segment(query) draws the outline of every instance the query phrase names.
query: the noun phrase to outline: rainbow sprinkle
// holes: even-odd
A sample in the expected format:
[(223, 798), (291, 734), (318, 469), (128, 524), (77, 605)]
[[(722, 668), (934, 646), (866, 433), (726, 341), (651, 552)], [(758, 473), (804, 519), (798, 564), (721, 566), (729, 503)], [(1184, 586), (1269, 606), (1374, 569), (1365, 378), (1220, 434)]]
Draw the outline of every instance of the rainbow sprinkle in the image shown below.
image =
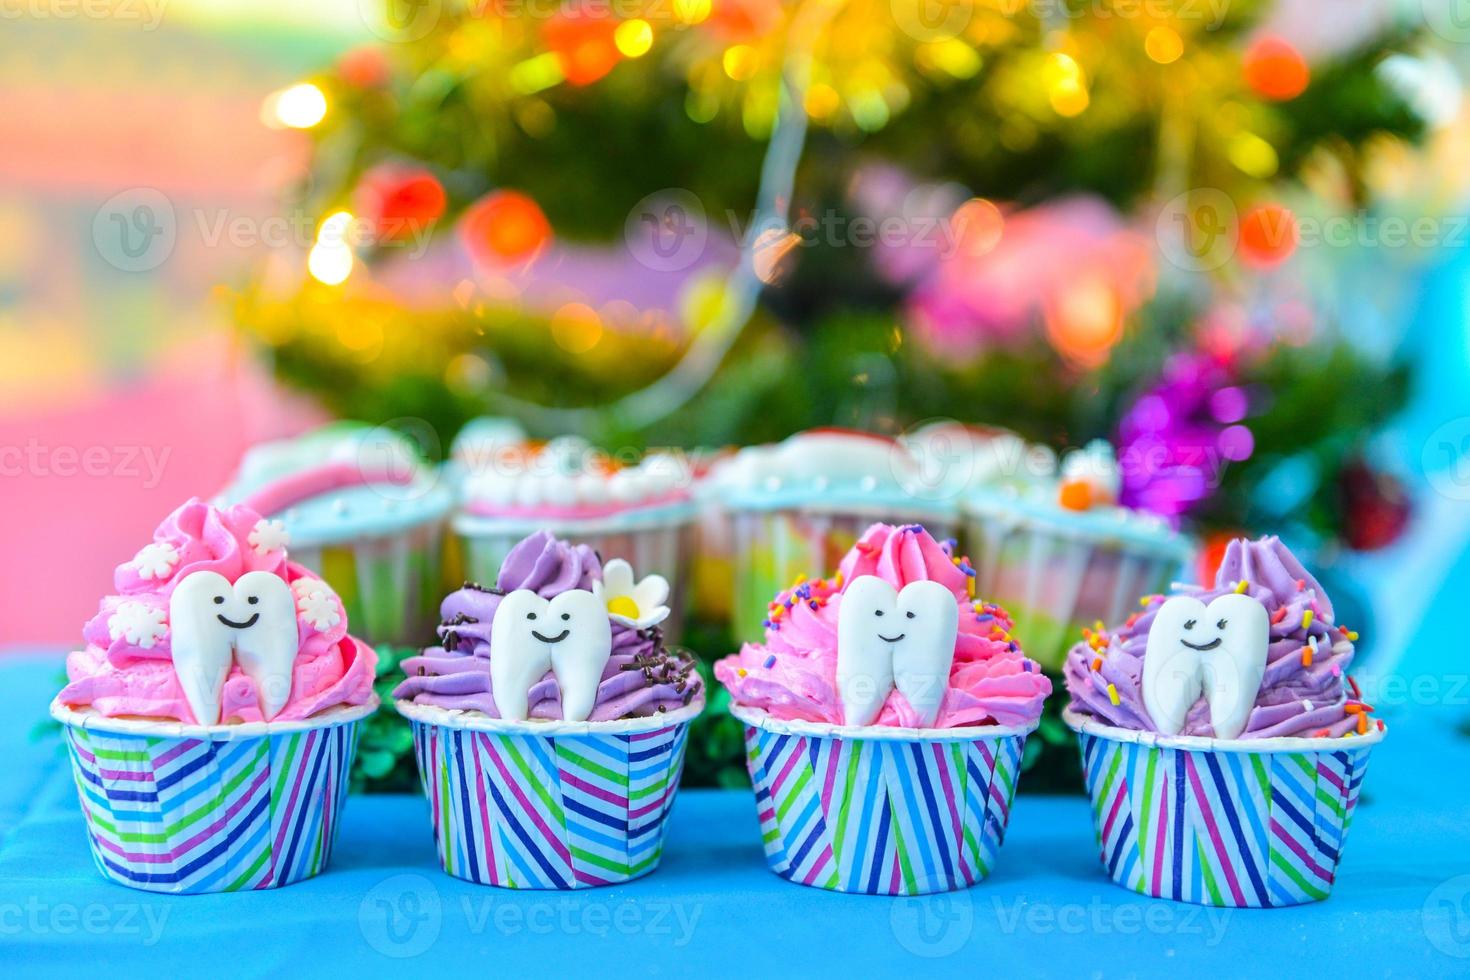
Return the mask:
[(1302, 625), (1303, 629), (1309, 629), (1313, 620), (1314, 614), (1312, 609), (1309, 608), (1304, 611), (1303, 616)]
[(1107, 686), (1107, 691), (1111, 704), (1115, 706), (1120, 705), (1120, 698), (1115, 684), (1109, 683)]
[(1234, 589), (1235, 594), (1244, 594), (1249, 586), (1248, 580), (1243, 579), (1238, 581)]
[(769, 670), (769, 669), (773, 668), (776, 662), (776, 657), (773, 655), (769, 655), (766, 659), (763, 665), (765, 669)]

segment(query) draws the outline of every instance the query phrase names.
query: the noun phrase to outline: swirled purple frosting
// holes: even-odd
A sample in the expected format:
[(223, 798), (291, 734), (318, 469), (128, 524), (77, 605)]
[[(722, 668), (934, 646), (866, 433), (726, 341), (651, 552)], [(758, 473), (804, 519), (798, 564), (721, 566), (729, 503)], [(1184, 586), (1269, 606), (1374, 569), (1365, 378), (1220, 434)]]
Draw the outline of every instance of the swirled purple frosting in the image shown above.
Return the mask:
[[(437, 631), (442, 643), (402, 662), (406, 677), (394, 691), (395, 698), (451, 710), (474, 710), (493, 718), (499, 718), (491, 684), (491, 623), (504, 595), (518, 589), (531, 589), (547, 599), (571, 589), (589, 589), (602, 578), (601, 562), (595, 551), (586, 545), (571, 545), (542, 530), (517, 543), (504, 561), (493, 589), (471, 582), (447, 596), (441, 605), (442, 622)], [(689, 704), (701, 690), (702, 681), (688, 652), (666, 650), (658, 626), (640, 630), (612, 621), (612, 652), (600, 683), (590, 721), (609, 721), (671, 711)], [(559, 687), (553, 673), (547, 672), (529, 691), (529, 718), (560, 721), (563, 716)]]
[[(1345, 678), (1355, 650), (1347, 631), (1335, 624), (1333, 605), (1319, 583), (1276, 536), (1255, 540), (1237, 539), (1230, 542), (1212, 588), (1178, 587), (1176, 594), (1195, 596), (1205, 603), (1236, 589), (1243, 579), (1247, 593), (1264, 604), (1270, 619), (1266, 673), (1241, 738), (1339, 736), (1358, 729), (1360, 714), (1347, 709), (1361, 703), (1349, 697)], [(1148, 597), (1142, 610), (1106, 634), (1099, 643), (1080, 642), (1070, 650), (1063, 671), (1073, 710), (1113, 726), (1135, 730), (1158, 731), (1143, 702), (1141, 680), (1149, 630), (1167, 595)], [(1181, 735), (1213, 737), (1207, 702), (1203, 696), (1190, 707)], [(1115, 705), (1107, 687), (1113, 685), (1119, 702)], [(1315, 652), (1306, 650), (1315, 636)]]

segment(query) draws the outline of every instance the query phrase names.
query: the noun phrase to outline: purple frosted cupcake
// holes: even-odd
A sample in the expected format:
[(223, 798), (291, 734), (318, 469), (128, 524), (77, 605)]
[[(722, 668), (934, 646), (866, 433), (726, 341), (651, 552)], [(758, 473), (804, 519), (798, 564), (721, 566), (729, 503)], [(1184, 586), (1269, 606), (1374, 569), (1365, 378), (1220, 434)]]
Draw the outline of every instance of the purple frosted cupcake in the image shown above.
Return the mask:
[(1212, 587), (1177, 587), (1172, 594), (1144, 597), (1141, 609), (1111, 631), (1089, 632), (1068, 653), (1064, 678), (1072, 701), (1063, 718), (1079, 733), (1103, 861), (1116, 883), (1146, 894), (1211, 905), (1261, 907), (1297, 904), (1328, 896), (1371, 750), (1385, 731), (1347, 675), (1357, 634), (1336, 622), (1333, 604), (1319, 583), (1276, 536), (1230, 542)]
[(471, 582), (444, 599), (439, 644), (402, 663), (407, 676), (395, 692), (398, 710), (413, 722), (420, 766), (444, 869), (455, 876), (502, 887), (568, 889), (625, 881), (653, 870), (661, 853), (664, 823), (679, 779), (688, 724), (704, 706), (702, 682), (689, 652), (666, 648), (659, 625), (668, 614), (668, 583), (656, 575), (637, 580), (627, 563), (616, 559), (605, 567), (591, 547), (566, 543), (542, 530), (516, 544), (503, 563), (494, 589)]

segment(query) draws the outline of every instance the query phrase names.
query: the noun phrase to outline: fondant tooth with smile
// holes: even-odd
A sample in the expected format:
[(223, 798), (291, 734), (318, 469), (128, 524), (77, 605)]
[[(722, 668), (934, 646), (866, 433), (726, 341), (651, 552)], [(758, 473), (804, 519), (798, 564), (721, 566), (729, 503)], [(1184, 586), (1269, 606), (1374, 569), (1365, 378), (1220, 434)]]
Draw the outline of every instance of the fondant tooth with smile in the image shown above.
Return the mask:
[(245, 573), (233, 584), (217, 572), (200, 570), (185, 577), (171, 593), (169, 605), (172, 658), (186, 700), (198, 724), (211, 725), (219, 722), (221, 693), (233, 659), (255, 684), (263, 717), (270, 721), (288, 702), (299, 638), (293, 593), (282, 578), (265, 570)]
[(594, 707), (601, 677), (611, 653), (611, 624), (604, 604), (590, 590), (567, 590), (548, 600), (530, 589), (509, 592), (497, 607), (491, 626), (491, 690), (500, 718), (522, 722), (528, 717), (530, 688), (550, 670), (554, 673), (560, 689), (564, 721), (585, 721)]
[(1217, 738), (1233, 739), (1244, 731), (1264, 676), (1269, 642), (1269, 617), (1264, 606), (1250, 595), (1231, 593), (1216, 597), (1208, 605), (1193, 596), (1173, 596), (1160, 607), (1149, 630), (1143, 666), (1142, 689), (1144, 705), (1158, 730), (1164, 734), (1177, 734), (1183, 729), (1189, 710), (1203, 694), (1208, 704), (1212, 728)]
[(859, 576), (842, 593), (838, 614), (838, 650), (836, 680), (846, 725), (870, 725), (876, 720), (890, 692), (896, 687), (919, 716), (919, 727), (933, 726), (947, 686), (958, 634), (958, 603), (953, 593), (941, 583), (926, 580), (909, 583), (900, 591), (876, 576)]

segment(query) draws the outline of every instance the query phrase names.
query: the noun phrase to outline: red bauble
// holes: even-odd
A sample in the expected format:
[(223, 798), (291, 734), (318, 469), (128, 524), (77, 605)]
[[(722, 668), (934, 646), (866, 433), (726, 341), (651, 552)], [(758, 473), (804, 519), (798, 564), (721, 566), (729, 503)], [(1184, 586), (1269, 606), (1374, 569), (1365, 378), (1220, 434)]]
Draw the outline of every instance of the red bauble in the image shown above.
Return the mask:
[(543, 42), (547, 49), (555, 53), (564, 78), (572, 86), (583, 86), (596, 81), (609, 73), (621, 58), (615, 43), (616, 19), (594, 13), (563, 13), (547, 21), (541, 32)]
[(1278, 203), (1267, 203), (1251, 207), (1241, 219), (1239, 229), (1239, 247), (1242, 260), (1253, 267), (1268, 268), (1284, 262), (1295, 250), (1299, 241), (1299, 231), (1293, 212)]
[(1289, 100), (1301, 94), (1310, 83), (1310, 69), (1305, 59), (1291, 44), (1282, 39), (1268, 36), (1257, 39), (1246, 50), (1243, 61), (1243, 73), (1247, 85), (1259, 95), (1273, 101)]
[(372, 230), (377, 243), (384, 244), (415, 240), (427, 233), (431, 225), (443, 215), (447, 202), (446, 194), (438, 179), (424, 168), (383, 165), (369, 171), (359, 183), (356, 204), (359, 216)]
[(1230, 541), (1236, 538), (1248, 536), (1241, 532), (1218, 531), (1210, 533), (1204, 540), (1196, 559), (1195, 571), (1198, 582), (1206, 586), (1213, 585)]
[(1372, 550), (1388, 546), (1399, 538), (1407, 524), (1411, 513), (1411, 506), (1404, 485), (1392, 475), (1373, 470), (1363, 459), (1356, 459), (1346, 464), (1339, 477), (1339, 487), (1345, 521), (1343, 537), (1354, 550)]
[(551, 227), (543, 212), (533, 199), (523, 193), (512, 190), (498, 190), (487, 195), (468, 208), (460, 221), (459, 232), (467, 250), (479, 262), (494, 265), (521, 261), (532, 257), (551, 239)]
[(371, 88), (381, 86), (388, 80), (390, 73), (389, 65), (385, 55), (379, 47), (369, 45), (351, 49), (339, 58), (336, 66), (338, 75), (348, 84), (358, 88)]

